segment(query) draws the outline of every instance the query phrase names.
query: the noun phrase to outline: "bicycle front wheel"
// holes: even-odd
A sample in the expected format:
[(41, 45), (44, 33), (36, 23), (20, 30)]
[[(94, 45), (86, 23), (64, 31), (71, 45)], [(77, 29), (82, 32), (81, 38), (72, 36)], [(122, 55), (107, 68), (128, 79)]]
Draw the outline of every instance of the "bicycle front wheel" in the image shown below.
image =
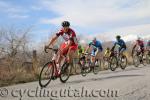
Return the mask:
[(49, 62), (45, 64), (42, 69), (40, 73), (39, 80), (39, 85), (42, 87), (46, 87), (51, 81), (53, 74), (54, 70), (53, 63), (51, 62)]
[(133, 58), (133, 63), (135, 67), (138, 67), (140, 64), (140, 60), (138, 55), (134, 55)]
[(99, 60), (97, 60), (94, 65), (93, 69), (93, 73), (96, 74), (98, 74), (99, 70), (100, 72), (101, 61)]
[(118, 65), (117, 62), (117, 58), (114, 56), (110, 58), (110, 64), (109, 64), (111, 71), (115, 71)]
[(127, 64), (127, 58), (124, 54), (121, 58), (120, 65), (121, 69), (125, 70), (124, 69), (126, 68)]
[(86, 76), (87, 72), (87, 70), (85, 69), (88, 69), (84, 67), (86, 66), (81, 66), (81, 74), (84, 78)]

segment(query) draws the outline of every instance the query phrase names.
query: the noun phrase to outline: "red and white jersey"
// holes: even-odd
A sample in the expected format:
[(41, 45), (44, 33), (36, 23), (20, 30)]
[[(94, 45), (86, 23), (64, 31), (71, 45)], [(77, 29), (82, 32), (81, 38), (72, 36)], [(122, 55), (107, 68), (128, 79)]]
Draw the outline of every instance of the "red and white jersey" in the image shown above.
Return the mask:
[(136, 45), (135, 43), (136, 46), (144, 47), (144, 41), (140, 40), (136, 41)]
[(77, 43), (76, 33), (70, 28), (69, 28), (67, 33), (66, 34), (62, 28), (58, 33), (55, 34), (58, 36), (60, 36), (60, 34), (67, 43), (68, 40), (72, 40), (74, 44), (78, 44)]

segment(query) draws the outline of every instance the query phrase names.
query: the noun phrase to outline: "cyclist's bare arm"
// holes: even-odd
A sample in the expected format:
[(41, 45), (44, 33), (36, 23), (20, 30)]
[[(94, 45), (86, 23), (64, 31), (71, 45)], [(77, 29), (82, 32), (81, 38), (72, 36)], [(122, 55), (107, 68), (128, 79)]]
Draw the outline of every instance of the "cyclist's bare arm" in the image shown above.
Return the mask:
[(136, 43), (133, 47), (132, 51), (136, 48), (137, 44)]
[(113, 51), (117, 44), (115, 43), (111, 50), (112, 51)]
[(138, 44), (135, 44), (132, 49), (132, 54), (131, 54), (133, 57), (133, 53), (137, 45)]
[(54, 43), (58, 38), (57, 34), (56, 36), (55, 36), (51, 39), (49, 44), (48, 47), (54, 44)]

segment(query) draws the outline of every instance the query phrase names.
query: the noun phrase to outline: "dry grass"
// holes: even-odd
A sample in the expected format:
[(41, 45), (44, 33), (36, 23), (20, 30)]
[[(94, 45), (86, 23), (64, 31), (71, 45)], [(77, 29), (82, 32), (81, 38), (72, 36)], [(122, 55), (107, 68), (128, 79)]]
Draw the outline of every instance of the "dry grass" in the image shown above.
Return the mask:
[[(39, 76), (40, 69), (39, 66), (41, 65), (37, 65), (37, 67), (32, 70), (27, 70), (19, 67), (15, 68), (13, 68), (9, 69), (8, 67), (0, 66), (0, 87), (5, 86), (11, 85), (15, 84), (24, 83), (35, 81), (37, 81)], [(130, 54), (130, 52), (129, 54), (128, 52), (124, 54), (127, 56), (128, 60), (128, 65), (131, 65), (132, 63), (132, 58)], [(106, 68), (106, 67), (102, 65), (100, 69), (102, 72), (102, 70), (106, 70), (109, 68)], [(72, 74), (75, 74), (75, 70), (74, 72), (75, 69), (73, 69), (72, 72)], [(76, 68), (78, 68), (77, 71), (78, 72), (79, 67)], [(75, 65), (78, 66), (78, 64)], [(79, 74), (81, 73), (76, 73)]]
[(31, 71), (33, 72), (29, 73), (25, 71), (23, 71), (20, 69), (13, 70), (10, 72), (7, 70), (2, 69), (4, 70), (0, 70), (0, 87), (5, 86), (16, 84), (21, 83), (25, 83), (33, 81), (38, 80), (38, 72), (37, 72)]

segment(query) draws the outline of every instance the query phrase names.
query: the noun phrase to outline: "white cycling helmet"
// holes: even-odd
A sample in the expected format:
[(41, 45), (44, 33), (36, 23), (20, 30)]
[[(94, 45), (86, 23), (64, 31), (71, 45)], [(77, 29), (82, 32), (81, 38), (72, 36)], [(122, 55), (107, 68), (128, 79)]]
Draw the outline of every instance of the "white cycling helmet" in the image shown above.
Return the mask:
[(97, 40), (95, 36), (92, 41), (96, 41)]
[(137, 37), (137, 40), (141, 40), (141, 37)]

